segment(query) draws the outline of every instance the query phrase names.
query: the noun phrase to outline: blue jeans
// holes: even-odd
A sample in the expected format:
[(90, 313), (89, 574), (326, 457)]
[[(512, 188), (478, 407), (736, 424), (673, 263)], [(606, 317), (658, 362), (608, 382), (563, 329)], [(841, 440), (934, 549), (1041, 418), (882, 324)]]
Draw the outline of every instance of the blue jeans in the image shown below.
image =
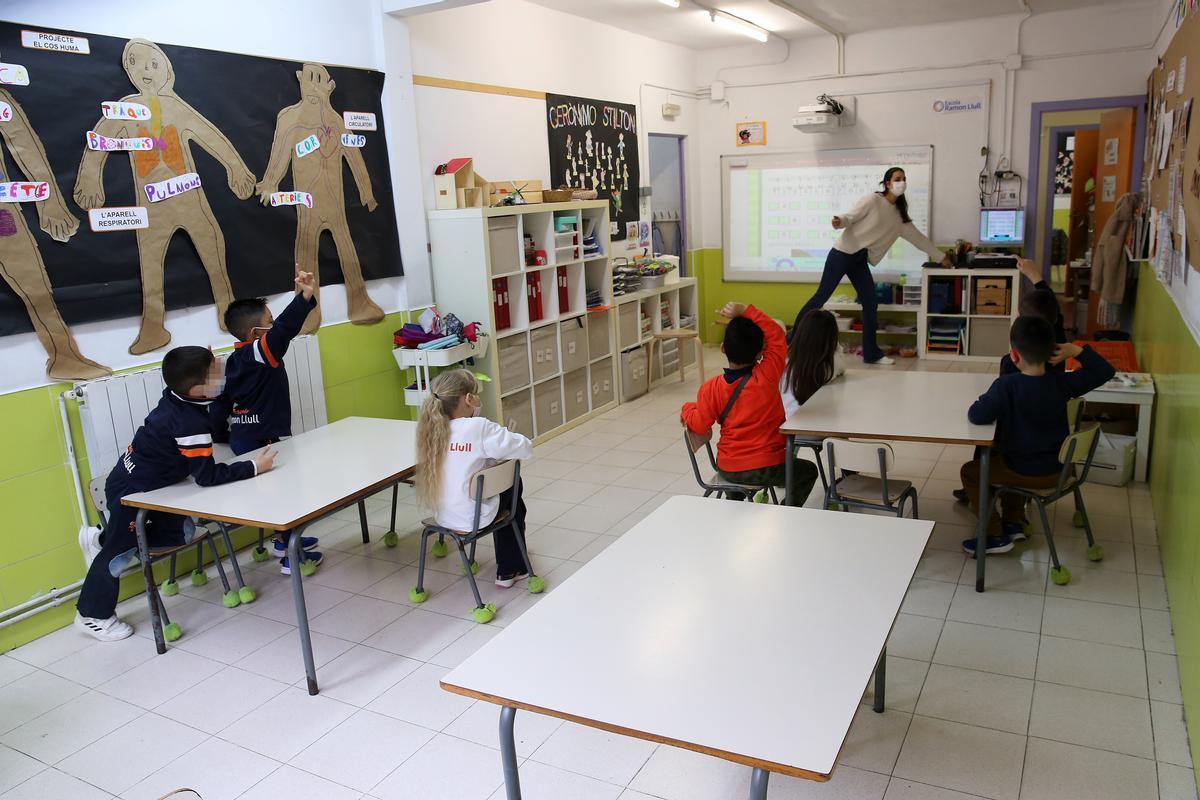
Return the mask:
[(794, 334), (804, 316), (813, 309), (820, 308), (829, 300), (843, 276), (848, 277), (859, 298), (863, 308), (863, 335), (862, 340), (864, 361), (868, 363), (876, 361), (884, 355), (876, 341), (878, 303), (873, 279), (868, 262), (868, 253), (865, 248), (851, 255), (831, 248), (827, 257), (822, 277), (816, 292), (796, 316), (792, 333)]

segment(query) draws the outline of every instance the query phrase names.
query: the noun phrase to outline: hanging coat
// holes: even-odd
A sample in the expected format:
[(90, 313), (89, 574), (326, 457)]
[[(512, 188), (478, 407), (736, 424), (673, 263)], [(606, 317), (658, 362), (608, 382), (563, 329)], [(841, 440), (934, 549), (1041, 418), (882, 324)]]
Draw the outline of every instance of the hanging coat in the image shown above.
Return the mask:
[(1135, 193), (1127, 193), (1118, 200), (1113, 214), (1108, 219), (1097, 243), (1092, 273), (1093, 287), (1104, 302), (1117, 305), (1124, 303), (1128, 262), (1125, 252), (1125, 242), (1133, 222), (1135, 212), (1140, 203), (1140, 196)]

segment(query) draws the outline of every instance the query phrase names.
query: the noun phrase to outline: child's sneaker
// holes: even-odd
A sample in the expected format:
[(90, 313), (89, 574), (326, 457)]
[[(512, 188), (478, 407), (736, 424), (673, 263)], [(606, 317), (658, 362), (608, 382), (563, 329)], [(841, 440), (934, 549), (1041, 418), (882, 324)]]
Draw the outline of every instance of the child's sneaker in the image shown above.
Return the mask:
[(91, 526), (80, 528), (78, 540), (85, 562), (86, 568), (90, 569), (92, 563), (101, 550), (101, 546), (100, 539), (102, 531), (99, 527)]
[[(309, 561), (314, 563), (314, 567), (319, 566), (323, 559), (322, 554), (316, 551), (306, 551), (304, 554), (304, 560)], [(291, 575), (291, 570), (288, 557), (284, 556), (281, 560), (281, 574), (286, 576)]]
[(952, 496), (957, 503), (964, 504), (969, 504), (969, 497), (967, 491), (962, 488), (952, 490)]
[[(988, 536), (986, 540), (986, 554), (990, 555), (1006, 553), (1013, 549), (1013, 542), (1011, 537), (1006, 533), (1002, 533), (994, 536)], [(968, 556), (975, 557), (977, 540), (973, 537), (963, 541), (962, 544), (964, 551)]]
[(517, 581), (525, 579), (528, 577), (528, 572), (522, 571), (510, 576), (502, 576), (498, 575), (495, 581), (495, 585), (502, 588), (511, 588)]
[(74, 627), (84, 632), (98, 640), (108, 642), (117, 641), (127, 638), (133, 634), (133, 628), (114, 615), (104, 620), (81, 616), (77, 611), (74, 621)]
[[(286, 542), (273, 539), (272, 546), (269, 551), (273, 557), (281, 559), (287, 556), (288, 547)], [(320, 543), (317, 537), (307, 537), (301, 536), (301, 549), (307, 552), (312, 550)]]
[(1028, 537), (1025, 528), (1027, 523), (1023, 522), (1012, 522), (1010, 523), (1003, 523), (1002, 528), (1003, 532), (1009, 536), (1014, 543), (1025, 542)]

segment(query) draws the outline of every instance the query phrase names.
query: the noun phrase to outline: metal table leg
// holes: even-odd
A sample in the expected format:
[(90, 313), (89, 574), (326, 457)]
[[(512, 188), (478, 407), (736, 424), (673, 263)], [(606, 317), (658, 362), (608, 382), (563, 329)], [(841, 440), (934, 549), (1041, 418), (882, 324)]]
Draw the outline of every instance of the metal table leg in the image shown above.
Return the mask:
[(982, 593), (985, 589), (985, 570), (987, 530), (991, 512), (990, 493), (990, 477), (989, 473), (990, 459), (990, 447), (983, 446), (981, 456), (978, 515), (976, 537), (976, 591)]
[(768, 783), (770, 773), (763, 769), (754, 767), (752, 775), (750, 792), (749, 796), (750, 800), (766, 800), (767, 796)]
[(886, 661), (887, 653), (885, 644), (878, 661), (875, 673), (875, 680), (873, 710), (877, 713), (882, 713), (885, 709), (886, 667)]
[(505, 706), (501, 708), (499, 730), (502, 765), (506, 794), (506, 800), (521, 800), (521, 796), (518, 766), (514, 736), (515, 708)]
[(398, 491), (399, 483), (395, 483), (392, 487), (391, 511), (389, 533), (396, 533), (396, 520), (398, 500)]
[(307, 680), (307, 687), (309, 695), (316, 695), (319, 691), (316, 678), (315, 667), (303, 588), (301, 570), (301, 537), (305, 526), (292, 529), (288, 544), (288, 553), (295, 610)]
[(152, 626), (157, 653), (166, 654), (166, 647), (160, 613), (156, 595), (157, 589), (153, 573), (153, 567), (149, 553), (145, 524), (148, 513), (146, 509), (138, 509), (136, 516), (135, 528), (137, 544), (147, 596), (150, 608)]
[(786, 435), (785, 458), (785, 505), (791, 506), (793, 501), (792, 491), (795, 449), (795, 437), (792, 435)]
[(365, 545), (370, 541), (368, 529), (368, 525), (365, 505), (365, 501), (360, 500), (358, 503), (358, 511), (362, 540)]

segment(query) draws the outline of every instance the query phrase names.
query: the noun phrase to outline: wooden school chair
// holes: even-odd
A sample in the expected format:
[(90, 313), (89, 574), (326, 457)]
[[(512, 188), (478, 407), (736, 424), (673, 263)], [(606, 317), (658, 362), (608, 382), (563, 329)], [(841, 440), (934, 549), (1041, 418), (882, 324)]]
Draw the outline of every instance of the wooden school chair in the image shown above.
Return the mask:
[(1003, 493), (1017, 495), (1034, 504), (1037, 508), (1049, 548), (1053, 567), (1050, 574), (1051, 580), (1058, 585), (1067, 585), (1071, 577), (1069, 569), (1060, 563), (1046, 509), (1049, 505), (1067, 496), (1073, 496), (1076, 510), (1075, 514), (1081, 521), (1080, 527), (1084, 528), (1088, 543), (1087, 556), (1090, 561), (1097, 562), (1104, 558), (1103, 547), (1095, 542), (1081, 492), (1081, 487), (1090, 469), (1099, 438), (1099, 423), (1090, 423), (1068, 436), (1059, 450), (1059, 459), (1063, 466), (1056, 487), (1042, 490), (1000, 485), (993, 492), (993, 505)]
[[(888, 469), (894, 465), (894, 453), (891, 445), (885, 442), (826, 438), (824, 442), (824, 451), (830, 478), (826, 495), (826, 509), (837, 505), (844, 511), (854, 508), (879, 510), (892, 513), (903, 518), (906, 502), (911, 502), (912, 518), (918, 517), (918, 500), (916, 488), (908, 481), (888, 477)], [(844, 471), (842, 477), (837, 477), (839, 469)]]
[[(166, 641), (179, 640), (183, 631), (179, 625), (170, 621), (162, 595), (173, 596), (180, 592), (176, 580), (176, 558), (179, 553), (194, 546), (197, 565), (191, 579), (194, 586), (204, 586), (208, 579), (203, 567), (203, 544), (207, 542), (224, 589), (223, 604), (228, 608), (252, 602), (257, 598), (254, 590), (245, 585), (226, 526), (221, 524), (214, 531), (204, 526), (197, 526), (191, 518), (187, 518), (184, 525), (185, 543), (176, 546), (152, 548), (143, 555), (136, 546), (114, 558), (109, 565), (110, 576), (118, 579), (131, 569), (140, 566), (144, 558), (153, 563), (169, 557), (169, 576), (160, 588), (149, 576), (153, 573), (143, 569), (148, 602), (158, 607), (163, 627), (162, 633)], [(109, 517), (104, 486), (107, 476), (92, 478), (89, 484), (89, 492), (103, 531), (108, 525)], [(235, 592), (231, 588), (213, 536), (220, 533), (233, 567), (238, 588)]]
[[(743, 485), (724, 481), (717, 466), (709, 437), (700, 436), (684, 426), (684, 442), (687, 449), (694, 476), (699, 486), (704, 490), (703, 496), (708, 497), (714, 494), (729, 499), (752, 501), (755, 494), (766, 489), (773, 504), (779, 504), (774, 485)], [(714, 476), (709, 482), (704, 480), (696, 455), (700, 449), (704, 449)]]
[[(512, 527), (528, 574), (527, 589), (532, 595), (544, 592), (546, 582), (534, 572), (523, 538), (524, 531), (518, 529), (510, 508), (501, 508), (492, 522), (483, 528), (479, 527), (483, 501), (496, 496), (520, 484), (519, 461), (508, 460), (475, 473), (470, 480), (470, 493), (475, 502), (473, 527), (470, 532), (457, 531), (438, 525), (433, 517), (424, 520), (421, 538), (417, 586), (410, 591), (410, 601), (417, 604), (425, 602), (429, 595), (423, 584), (426, 559), (426, 540), (436, 534), (445, 552), (444, 539), (449, 538), (455, 542), (476, 604), (472, 614), (477, 623), (486, 623), (494, 619), (497, 610), (495, 604), (483, 603), (475, 578), (479, 566), (475, 558), (476, 545), (479, 540), (506, 527)], [(439, 557), (436, 548), (433, 553)]]

